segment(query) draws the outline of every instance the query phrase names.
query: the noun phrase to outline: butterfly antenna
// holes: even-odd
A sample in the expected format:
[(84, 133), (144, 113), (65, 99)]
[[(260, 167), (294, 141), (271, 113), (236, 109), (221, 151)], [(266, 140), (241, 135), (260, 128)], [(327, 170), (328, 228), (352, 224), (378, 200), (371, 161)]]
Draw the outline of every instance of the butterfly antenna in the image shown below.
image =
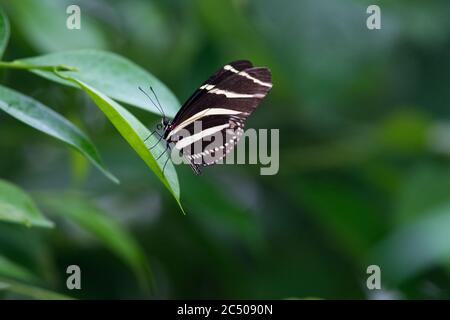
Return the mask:
[(163, 110), (162, 105), (161, 105), (159, 100), (152, 86), (150, 86), (150, 89), (154, 95), (159, 106), (161, 111), (162, 111), (164, 119), (165, 118), (166, 118), (165, 114)]
[(152, 103), (155, 107), (156, 109), (162, 113), (163, 117), (165, 117), (164, 112), (162, 109), (163, 108), (158, 107), (158, 106), (153, 100), (147, 92), (146, 92), (139, 86), (138, 88), (143, 94), (147, 96), (147, 97)]

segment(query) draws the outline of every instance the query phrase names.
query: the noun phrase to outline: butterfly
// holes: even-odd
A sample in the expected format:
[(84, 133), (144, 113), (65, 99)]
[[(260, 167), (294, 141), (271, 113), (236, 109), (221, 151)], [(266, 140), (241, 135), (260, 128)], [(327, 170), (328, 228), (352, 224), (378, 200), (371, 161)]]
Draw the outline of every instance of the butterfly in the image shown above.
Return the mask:
[[(265, 67), (254, 67), (249, 60), (237, 60), (223, 66), (198, 87), (182, 106), (171, 122), (166, 116), (152, 87), (151, 88), (163, 116), (161, 123), (157, 127), (162, 133), (155, 130), (145, 140), (155, 133), (160, 136), (157, 144), (163, 139), (166, 143), (165, 151), (156, 159), (158, 160), (167, 150), (171, 151), (172, 147), (176, 148), (187, 161), (196, 174), (200, 174), (203, 167), (215, 164), (225, 157), (236, 145), (243, 134), (245, 121), (271, 89), (272, 85), (271, 70)], [(139, 88), (149, 99), (153, 101), (143, 90)], [(164, 164), (163, 171), (168, 160), (169, 156)]]

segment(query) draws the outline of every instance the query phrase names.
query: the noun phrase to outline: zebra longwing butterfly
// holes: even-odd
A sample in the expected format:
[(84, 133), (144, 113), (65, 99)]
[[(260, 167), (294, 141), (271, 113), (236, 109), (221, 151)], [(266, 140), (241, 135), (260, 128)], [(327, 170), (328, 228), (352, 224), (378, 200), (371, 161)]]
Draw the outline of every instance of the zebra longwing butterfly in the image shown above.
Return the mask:
[(244, 127), (244, 122), (270, 90), (272, 86), (271, 73), (267, 67), (254, 67), (250, 61), (244, 60), (239, 60), (228, 63), (218, 70), (210, 77), (191, 95), (171, 121), (166, 118), (158, 100), (157, 101), (163, 115), (162, 123), (157, 127), (164, 130), (162, 135), (155, 131), (160, 137), (166, 141), (166, 149), (160, 156), (172, 146), (181, 152), (196, 174), (201, 174), (200, 167), (213, 165), (226, 156), (235, 146), (243, 133)]

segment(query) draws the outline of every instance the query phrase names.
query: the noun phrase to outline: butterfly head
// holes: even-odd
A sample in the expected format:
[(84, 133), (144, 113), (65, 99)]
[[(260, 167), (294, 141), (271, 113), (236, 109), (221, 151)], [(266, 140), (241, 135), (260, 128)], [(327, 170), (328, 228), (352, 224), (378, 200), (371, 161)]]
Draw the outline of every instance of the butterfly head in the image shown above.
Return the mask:
[(162, 128), (164, 131), (171, 130), (172, 126), (170, 122), (167, 118), (163, 117), (160, 124), (158, 124), (157, 128), (161, 130)]

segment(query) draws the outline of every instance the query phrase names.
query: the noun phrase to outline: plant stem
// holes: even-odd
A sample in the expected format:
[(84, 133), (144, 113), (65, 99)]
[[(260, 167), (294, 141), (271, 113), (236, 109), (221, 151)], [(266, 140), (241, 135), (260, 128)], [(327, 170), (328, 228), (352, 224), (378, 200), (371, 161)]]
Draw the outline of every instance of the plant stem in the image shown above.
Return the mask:
[(20, 61), (16, 60), (17, 61), (8, 62), (4, 61), (0, 61), (0, 68), (20, 69), (25, 70), (33, 70), (54, 71), (77, 71), (77, 69), (73, 67), (62, 65), (35, 65)]
[(54, 74), (62, 79), (73, 82), (76, 84), (77, 84), (72, 77), (69, 77), (71, 76), (61, 74), (60, 71), (65, 71), (63, 70), (59, 70), (55, 68), (53, 69), (52, 70)]

